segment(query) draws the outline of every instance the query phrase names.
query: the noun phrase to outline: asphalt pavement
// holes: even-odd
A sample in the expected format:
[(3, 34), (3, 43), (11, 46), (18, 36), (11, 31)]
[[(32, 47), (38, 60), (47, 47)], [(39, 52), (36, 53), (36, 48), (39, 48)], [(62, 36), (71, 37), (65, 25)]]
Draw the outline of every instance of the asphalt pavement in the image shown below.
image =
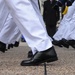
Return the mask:
[[(10, 49), (4, 53), (0, 52), (0, 75), (45, 75), (44, 68), (44, 64), (42, 64), (38, 66), (20, 66), (21, 61), (24, 60), (28, 59), (27, 56), (27, 54), (30, 49), (27, 45), (28, 44), (24, 43), (21, 42), (19, 47), (15, 47)], [(58, 57), (58, 61), (53, 62), (49, 63), (46, 63), (46, 65), (47, 75), (75, 75), (75, 49), (74, 49), (71, 47), (67, 49), (68, 48), (62, 47), (62, 48), (55, 46), (55, 49), (57, 53)]]

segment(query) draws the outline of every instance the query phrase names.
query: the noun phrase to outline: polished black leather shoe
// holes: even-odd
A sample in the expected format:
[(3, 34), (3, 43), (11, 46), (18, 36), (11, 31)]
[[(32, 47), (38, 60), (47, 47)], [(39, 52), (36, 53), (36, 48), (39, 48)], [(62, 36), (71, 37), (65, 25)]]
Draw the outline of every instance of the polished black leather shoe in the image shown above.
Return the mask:
[(58, 40), (54, 40), (53, 39), (52, 44), (56, 46), (63, 47), (61, 43), (61, 40), (57, 41)]
[(75, 49), (75, 43), (74, 45), (70, 45), (71, 47)]
[(67, 40), (63, 38), (61, 41), (61, 43), (64, 47), (69, 48), (69, 45)]
[(34, 56), (32, 52), (32, 51), (31, 49), (28, 53), (28, 58), (32, 58)]
[(75, 49), (75, 40), (68, 40), (68, 44), (73, 48)]
[(14, 47), (18, 47), (19, 46), (19, 42), (16, 41), (14, 45)]
[(56, 53), (54, 47), (52, 47), (44, 51), (38, 52), (34, 55), (34, 57), (29, 60), (24, 60), (21, 62), (21, 66), (36, 66), (42, 64), (40, 63), (48, 62), (52, 62), (58, 60), (57, 54)]
[(6, 44), (0, 41), (0, 51), (4, 53), (5, 53), (6, 49)]
[(8, 49), (13, 48), (13, 44), (8, 44)]
[(13, 44), (10, 44), (10, 47), (13, 48)]

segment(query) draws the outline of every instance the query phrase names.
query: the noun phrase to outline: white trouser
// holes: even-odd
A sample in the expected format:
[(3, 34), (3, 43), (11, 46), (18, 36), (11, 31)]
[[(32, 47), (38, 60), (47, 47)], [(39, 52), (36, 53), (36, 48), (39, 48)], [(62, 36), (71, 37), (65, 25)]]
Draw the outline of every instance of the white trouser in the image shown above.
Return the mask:
[(1, 31), (4, 26), (3, 26), (7, 18), (8, 13), (9, 15), (8, 9), (5, 4), (4, 1), (5, 0), (0, 0), (0, 33)]
[(12, 44), (10, 43), (14, 44), (16, 40), (18, 42), (19, 42), (21, 37), (21, 34), (17, 26), (13, 29), (14, 31), (8, 41), (9, 44)]
[(22, 34), (20, 33), (16, 39), (17, 42), (20, 42), (21, 40)]
[(0, 33), (0, 41), (6, 44), (9, 44), (14, 42), (14, 44), (17, 39), (20, 34), (21, 36), (21, 34), (18, 28), (14, 22), (10, 14), (8, 15), (6, 16), (8, 16), (6, 21), (5, 24), (4, 24), (2, 29)]
[(72, 7), (71, 5), (68, 9), (68, 11), (66, 15), (65, 14), (62, 20), (58, 29), (58, 30), (53, 37), (54, 39), (59, 41), (60, 40), (61, 40), (62, 38), (69, 39), (67, 38), (70, 32), (69, 29), (70, 31), (70, 23), (72, 19), (73, 15), (75, 11), (75, 1), (72, 5)]
[[(31, 1), (34, 1), (32, 0), (14, 0), (16, 1), (12, 0), (4, 0), (9, 8), (9, 9), (14, 20), (16, 24), (19, 28), (21, 32), (25, 38), (27, 43), (28, 43), (29, 47), (37, 49), (37, 51), (43, 51), (53, 46), (52, 45), (52, 44), (46, 30), (44, 24), (42, 24), (42, 21), (41, 23), (38, 15), (35, 10), (33, 5), (32, 5)], [(36, 3), (35, 4), (36, 6)], [(40, 15), (40, 12), (39, 13)]]
[(74, 14), (70, 23), (69, 22), (70, 26), (68, 32), (69, 30), (69, 34), (65, 37), (67, 40), (75, 40), (75, 11)]
[[(4, 0), (0, 0), (0, 5), (2, 6), (0, 7), (0, 41), (2, 41), (2, 42), (7, 44), (10, 37), (12, 37), (13, 35), (15, 30), (14, 30), (17, 26), (15, 25), (15, 23), (13, 23), (12, 19), (13, 20), (12, 17), (9, 14), (8, 8), (6, 7)], [(19, 40), (18, 36), (20, 36), (20, 34), (16, 37), (16, 39), (13, 40)], [(21, 32), (19, 31), (19, 33)], [(12, 25), (12, 24), (14, 24)], [(17, 28), (18, 29), (18, 28)], [(17, 30), (16, 31), (17, 31)], [(16, 32), (15, 33), (16, 33)], [(14, 36), (15, 37), (15, 36)], [(12, 39), (11, 39), (12, 40)]]
[[(40, 21), (44, 27), (46, 31), (46, 29), (45, 25), (43, 19), (43, 18), (40, 13), (39, 5), (38, 4), (38, 0), (31, 0), (31, 3), (35, 11), (38, 16)], [(34, 55), (36, 52), (36, 48), (34, 47), (30, 48), (32, 49)], [(51, 36), (50, 39), (52, 42)]]

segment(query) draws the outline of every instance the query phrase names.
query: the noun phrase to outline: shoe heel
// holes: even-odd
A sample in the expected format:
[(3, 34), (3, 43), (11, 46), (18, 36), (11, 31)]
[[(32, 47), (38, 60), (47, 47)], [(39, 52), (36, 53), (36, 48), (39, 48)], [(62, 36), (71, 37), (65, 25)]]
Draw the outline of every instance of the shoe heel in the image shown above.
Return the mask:
[(62, 45), (67, 48), (69, 48), (69, 45), (67, 44)]
[(69, 48), (69, 45), (67, 40), (66, 39), (62, 39), (62, 41), (61, 42), (64, 47)]
[(47, 63), (55, 61), (57, 61), (59, 59), (56, 57), (52, 58), (51, 58), (47, 60)]

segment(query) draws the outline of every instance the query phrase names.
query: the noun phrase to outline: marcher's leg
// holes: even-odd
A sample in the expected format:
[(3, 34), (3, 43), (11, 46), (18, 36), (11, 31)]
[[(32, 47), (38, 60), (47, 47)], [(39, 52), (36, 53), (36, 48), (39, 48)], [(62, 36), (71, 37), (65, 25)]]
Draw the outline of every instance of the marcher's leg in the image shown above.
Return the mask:
[[(58, 30), (53, 37), (56, 41), (53, 41), (53, 45), (54, 44), (59, 46), (60, 45), (62, 45), (68, 48), (70, 46), (66, 43), (69, 38), (68, 35), (69, 37), (70, 31), (73, 26), (70, 27), (70, 22), (72, 19), (73, 15), (75, 11), (75, 1), (72, 5), (72, 7), (71, 5), (68, 9), (68, 11), (66, 15), (65, 14), (62, 20), (58, 29)], [(63, 40), (63, 38), (64, 38), (64, 39)]]
[(5, 23), (7, 19), (7, 15), (9, 14), (8, 9), (5, 4), (4, 0), (0, 0), (0, 32), (4, 26), (4, 22)]
[[(50, 42), (49, 36), (48, 36), (46, 31), (40, 22), (38, 16), (37, 16), (35, 11), (32, 6), (29, 0), (25, 0), (27, 1), (23, 0), (20, 1), (16, 0), (15, 3), (13, 0), (9, 1), (11, 0), (5, 0), (8, 4), (10, 7), (8, 8), (11, 8), (11, 9), (10, 10), (13, 17), (15, 22), (16, 22), (20, 30), (23, 34), (26, 39), (28, 44), (30, 47), (34, 47), (39, 48), (36, 50), (48, 49), (46, 48), (52, 47), (51, 40)], [(18, 2), (22, 2), (23, 1), (23, 4), (17, 4)], [(45, 49), (42, 45), (43, 43), (45, 45)], [(20, 7), (20, 5), (24, 6), (26, 7)], [(30, 11), (32, 10), (33, 10), (31, 14)], [(38, 43), (34, 44), (36, 40), (36, 42)], [(15, 9), (15, 7), (17, 9), (19, 10), (16, 10)], [(13, 2), (12, 3), (12, 4), (9, 3)], [(41, 42), (42, 44), (40, 45), (40, 44)], [(14, 9), (15, 10), (15, 11), (13, 11)], [(40, 32), (35, 32), (38, 31)], [(29, 7), (29, 11), (28, 9)], [(46, 43), (47, 41), (47, 45)], [(37, 45), (38, 47), (36, 47)], [(42, 46), (40, 47), (38, 46)], [(27, 4), (29, 5), (26, 5)], [(11, 10), (12, 9), (13, 9), (13, 10)], [(46, 37), (43, 37), (44, 36)]]
[[(22, 61), (21, 65), (24, 66), (37, 65), (41, 63), (49, 61), (51, 62), (57, 60), (57, 56), (55, 51), (53, 47), (52, 48), (52, 44), (48, 35), (44, 27), (41, 23), (38, 16), (35, 11), (30, 1), (28, 0), (14, 0), (16, 1), (10, 0), (5, 0), (7, 5), (9, 8), (12, 16), (15, 22), (19, 28), (25, 38), (27, 43), (28, 43), (29, 47), (33, 48), (32, 47), (36, 48), (37, 52), (38, 51), (31, 60), (25, 61), (26, 60)], [(35, 42), (36, 40), (36, 44)], [(30, 13), (31, 12), (33, 13)]]
[(8, 41), (10, 37), (11, 37), (14, 32), (15, 27), (15, 23), (14, 23), (12, 18), (9, 14), (8, 17), (6, 21), (2, 30), (1, 29), (0, 37), (0, 41), (4, 42), (4, 43), (8, 44)]
[[(42, 15), (40, 14), (40, 9), (39, 9), (38, 0), (31, 0), (31, 3), (37, 15), (37, 14), (41, 23), (45, 29), (46, 30)], [(33, 51), (33, 54), (35, 54), (37, 52), (36, 48), (31, 48), (32, 51)], [(32, 53), (29, 51), (28, 55), (29, 55), (29, 53)], [(50, 38), (51, 40), (53, 40)], [(31, 55), (31, 54), (30, 55)], [(29, 57), (29, 56), (28, 57)]]

